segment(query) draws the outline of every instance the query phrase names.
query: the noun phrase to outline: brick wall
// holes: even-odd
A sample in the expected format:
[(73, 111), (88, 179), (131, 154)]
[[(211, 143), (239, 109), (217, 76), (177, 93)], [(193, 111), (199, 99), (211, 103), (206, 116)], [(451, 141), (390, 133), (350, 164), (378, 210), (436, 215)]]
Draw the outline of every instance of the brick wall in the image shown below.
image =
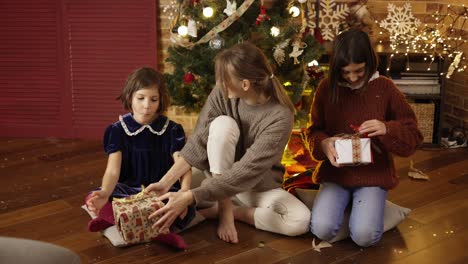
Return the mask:
[[(468, 75), (466, 72), (458, 73), (453, 74), (451, 79), (447, 79), (445, 85), (445, 94), (442, 106), (441, 120), (443, 126), (450, 127), (457, 125), (468, 128)], [(435, 1), (427, 0), (414, 0), (410, 2), (412, 6), (412, 11), (413, 15), (426, 23), (431, 23), (436, 22), (427, 14), (431, 14), (440, 8), (445, 8), (448, 4), (460, 6), (466, 4), (466, 0), (439, 0)], [(160, 0), (160, 6), (159, 10), (160, 14), (160, 18), (159, 25), (161, 25), (160, 32), (161, 39), (160, 40), (160, 69), (168, 72), (172, 71), (172, 65), (164, 63), (167, 56), (167, 49), (170, 45), (170, 35), (171, 21), (168, 21), (167, 15), (162, 12), (165, 6), (169, 5), (172, 0)], [(387, 9), (388, 3), (393, 3), (398, 6), (401, 6), (408, 1), (390, 1), (368, 0), (367, 6), (372, 15), (379, 21), (387, 17)], [(334, 2), (351, 3), (358, 2), (355, 0), (337, 0)], [(468, 48), (466, 44), (464, 53), (468, 58)]]

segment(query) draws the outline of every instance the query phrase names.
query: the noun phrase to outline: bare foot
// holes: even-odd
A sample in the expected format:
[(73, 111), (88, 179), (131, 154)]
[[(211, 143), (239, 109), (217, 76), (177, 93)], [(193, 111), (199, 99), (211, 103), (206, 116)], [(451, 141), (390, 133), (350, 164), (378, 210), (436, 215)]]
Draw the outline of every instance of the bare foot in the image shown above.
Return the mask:
[[(231, 206), (227, 206), (226, 208), (220, 208), (219, 211), (219, 223), (217, 233), (219, 238), (224, 241), (230, 243), (238, 243), (238, 236), (237, 231), (235, 226), (233, 210), (232, 209), (232, 203)], [(222, 207), (224, 206), (219, 206)]]

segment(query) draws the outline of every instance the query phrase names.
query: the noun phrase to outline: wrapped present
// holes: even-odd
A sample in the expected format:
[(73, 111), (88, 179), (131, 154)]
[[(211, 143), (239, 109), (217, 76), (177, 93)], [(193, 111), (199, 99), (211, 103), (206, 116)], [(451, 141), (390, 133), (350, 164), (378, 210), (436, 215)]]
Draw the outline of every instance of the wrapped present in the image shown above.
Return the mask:
[(361, 138), (357, 135), (353, 135), (344, 137), (335, 141), (335, 148), (338, 155), (336, 162), (340, 165), (360, 165), (372, 163), (371, 144), (370, 138)]
[(144, 194), (143, 190), (139, 193), (129, 197), (118, 199), (114, 198), (112, 204), (116, 226), (125, 241), (129, 244), (134, 244), (147, 242), (158, 236), (159, 234), (152, 226), (159, 218), (148, 219), (149, 215), (156, 211), (158, 209), (164, 206), (164, 204), (155, 194)]

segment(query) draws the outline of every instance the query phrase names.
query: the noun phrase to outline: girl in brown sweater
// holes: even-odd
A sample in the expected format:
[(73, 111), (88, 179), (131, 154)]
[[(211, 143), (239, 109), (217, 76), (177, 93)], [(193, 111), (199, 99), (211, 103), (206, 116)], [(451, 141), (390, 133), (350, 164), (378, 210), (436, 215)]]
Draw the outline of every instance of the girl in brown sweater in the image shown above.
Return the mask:
[[(406, 101), (404, 96), (389, 79), (378, 75), (376, 70), (378, 62), (375, 52), (366, 33), (359, 30), (352, 29), (338, 35), (334, 43), (330, 66), (329, 78), (323, 80), (317, 89), (311, 111), (311, 125), (308, 129), (308, 138), (314, 158), (322, 162), (313, 177), (323, 185), (315, 200), (311, 220), (311, 232), (323, 240), (332, 240), (336, 235), (341, 225), (345, 209), (350, 203), (351, 211), (349, 225), (351, 238), (360, 246), (369, 246), (378, 242), (383, 232), (383, 223), (384, 209), (387, 191), (397, 186), (398, 182), (395, 171), (392, 155), (407, 156), (411, 155), (422, 141), (422, 136), (417, 127), (417, 121), (414, 113)], [(353, 127), (359, 127), (357, 132), (371, 138), (373, 163), (360, 166), (339, 166), (336, 161), (338, 155), (334, 146), (338, 134), (355, 134)]]

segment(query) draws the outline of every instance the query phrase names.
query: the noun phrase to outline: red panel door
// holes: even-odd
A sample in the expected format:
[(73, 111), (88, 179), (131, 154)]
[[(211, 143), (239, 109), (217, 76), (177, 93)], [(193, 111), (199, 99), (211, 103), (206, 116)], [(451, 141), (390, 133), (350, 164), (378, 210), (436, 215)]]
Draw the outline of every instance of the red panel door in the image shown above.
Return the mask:
[(116, 100), (128, 74), (137, 67), (148, 66), (157, 67), (156, 42), (156, 0), (148, 0), (134, 1), (130, 0), (17, 0), (0, 2), (0, 76), (0, 136), (45, 137), (87, 137), (100, 138), (106, 126), (115, 121), (123, 111), (120, 103)]
[(61, 17), (61, 6), (57, 0), (16, 0), (14, 1), (0, 1), (0, 82), (0, 136), (25, 136), (34, 137), (71, 135), (71, 120), (66, 118), (66, 92), (64, 82), (62, 38), (60, 25)]
[(118, 115), (124, 112), (120, 102), (114, 99), (119, 95), (127, 77), (136, 67), (149, 66), (155, 67), (157, 63), (156, 52), (156, 21), (155, 16), (156, 4), (154, 0), (145, 0), (136, 2), (131, 0), (103, 0), (97, 1), (67, 0), (65, 12), (68, 38), (71, 88), (72, 106), (72, 117), (73, 137), (101, 137), (106, 126), (118, 120)]

